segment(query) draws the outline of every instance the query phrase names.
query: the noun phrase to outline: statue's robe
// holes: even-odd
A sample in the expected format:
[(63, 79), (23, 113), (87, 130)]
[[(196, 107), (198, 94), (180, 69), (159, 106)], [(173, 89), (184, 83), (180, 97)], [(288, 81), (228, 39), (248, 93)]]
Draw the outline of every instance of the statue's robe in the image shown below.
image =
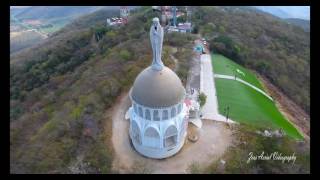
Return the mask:
[(162, 61), (161, 58), (162, 48), (164, 32), (163, 29), (159, 23), (159, 22), (157, 23), (152, 25), (150, 31), (150, 37), (153, 54), (153, 57), (152, 68), (156, 70), (161, 70), (163, 67), (164, 66)]

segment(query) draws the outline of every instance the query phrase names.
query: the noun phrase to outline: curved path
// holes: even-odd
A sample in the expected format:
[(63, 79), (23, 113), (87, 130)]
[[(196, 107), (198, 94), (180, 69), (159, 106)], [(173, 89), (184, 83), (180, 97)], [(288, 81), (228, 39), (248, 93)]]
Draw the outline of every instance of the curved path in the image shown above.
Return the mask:
[(226, 75), (219, 74), (215, 74), (214, 77), (217, 78), (227, 79), (231, 80), (235, 80), (244, 84), (252, 88), (262, 94), (268, 98), (272, 101), (273, 101), (272, 97), (271, 97), (262, 90), (251, 84), (245, 81), (240, 78), (237, 77), (236, 79), (234, 76)]

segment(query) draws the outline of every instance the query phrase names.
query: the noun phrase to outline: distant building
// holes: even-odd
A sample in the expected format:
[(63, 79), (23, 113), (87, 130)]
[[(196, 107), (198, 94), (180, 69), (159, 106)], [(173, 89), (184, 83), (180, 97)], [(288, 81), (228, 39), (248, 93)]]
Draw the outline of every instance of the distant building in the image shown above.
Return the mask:
[(107, 18), (107, 25), (112, 26), (117, 26), (124, 25), (126, 23), (124, 19), (122, 18), (116, 17), (112, 17), (114, 18)]
[(128, 18), (130, 14), (130, 13), (129, 9), (125, 6), (121, 6), (120, 9), (120, 17), (117, 17), (107, 18), (107, 25), (110, 26), (117, 26), (124, 25), (128, 23)]
[(176, 32), (189, 33), (193, 30), (192, 29), (191, 23), (187, 22), (185, 23), (179, 23), (178, 26), (169, 26), (168, 31), (169, 32)]

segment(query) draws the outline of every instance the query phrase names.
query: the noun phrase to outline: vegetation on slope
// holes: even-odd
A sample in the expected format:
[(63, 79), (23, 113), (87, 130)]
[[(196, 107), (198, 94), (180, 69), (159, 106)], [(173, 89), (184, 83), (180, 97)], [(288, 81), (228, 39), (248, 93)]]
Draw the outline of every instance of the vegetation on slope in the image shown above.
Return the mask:
[[(149, 39), (149, 30), (152, 17), (157, 16), (151, 11), (142, 9), (131, 18), (128, 25), (117, 29), (109, 28), (101, 26), (109, 11), (101, 11), (84, 17), (58, 32), (46, 42), (37, 47), (14, 56), (10, 68), (10, 100), (10, 169), (12, 173), (110, 173), (113, 154), (111, 141), (112, 129), (111, 115), (109, 109), (114, 103), (120, 93), (128, 91), (138, 73), (151, 63), (152, 55)], [(190, 38), (177, 34), (171, 34), (164, 42), (163, 62), (170, 67), (174, 66), (174, 62), (169, 59), (168, 45), (175, 45), (180, 42), (193, 42)], [(183, 53), (179, 49), (175, 55), (177, 59), (183, 57)], [(67, 27), (74, 27), (68, 31)]]
[(267, 16), (247, 8), (242, 7), (195, 7), (192, 19), (195, 25), (195, 30), (199, 31), (203, 36), (209, 40), (210, 45), (210, 49), (214, 52), (220, 53), (232, 59), (238, 63), (247, 67), (255, 70), (267, 78), (284, 92), (307, 112), (309, 112), (310, 108), (310, 34), (298, 27), (289, 24), (272, 16)]
[[(113, 15), (115, 11), (100, 11), (81, 18), (57, 32), (40, 45), (11, 56), (10, 75), (10, 167), (11, 173), (110, 173), (113, 152), (110, 138), (112, 134), (112, 125), (110, 111), (108, 111), (120, 94), (129, 89), (138, 73), (144, 68), (149, 65), (152, 57), (148, 34), (152, 18), (159, 15), (144, 6), (131, 17), (127, 26), (116, 29), (104, 27), (106, 18)], [(163, 57), (164, 63), (170, 67), (174, 66), (173, 62), (168, 59), (168, 45), (180, 47), (189, 45), (193, 37), (174, 33), (165, 36)], [(207, 22), (229, 23), (222, 20), (217, 21), (217, 16), (207, 17), (208, 13), (217, 13), (210, 10), (195, 12), (194, 21), (201, 33), (209, 37), (216, 32), (216, 28), (210, 33), (204, 24), (213, 25), (201, 20), (208, 19)], [(177, 73), (183, 81), (188, 71), (188, 62), (190, 58), (190, 52), (181, 47), (174, 55), (180, 61)], [(231, 54), (238, 51), (240, 55), (247, 51), (254, 55), (248, 48), (254, 46), (251, 44), (235, 46), (232, 44), (239, 41), (225, 33), (226, 37), (232, 39), (231, 48)], [(218, 30), (230, 32), (235, 27), (229, 28), (226, 24), (218, 26)], [(215, 48), (228, 55), (226, 50), (211, 42)], [(291, 47), (290, 43), (280, 44), (275, 41), (273, 45)], [(255, 67), (253, 63), (244, 63), (245, 65)], [(288, 51), (284, 51), (279, 56), (285, 56)], [(205, 13), (200, 16), (200, 21), (197, 13)], [(308, 51), (302, 56), (308, 56)], [(299, 68), (305, 68), (303, 63)], [(271, 62), (278, 64), (277, 60)], [(273, 75), (278, 69), (272, 71)], [(256, 33), (252, 29), (250, 33)], [(274, 34), (279, 33), (273, 30)], [(306, 76), (301, 76), (302, 80)]]
[[(256, 133), (256, 131), (262, 131), (264, 130), (247, 125), (243, 124), (236, 127), (230, 127), (235, 129), (235, 137), (234, 146), (230, 147), (224, 155), (217, 160), (212, 162), (208, 167), (204, 167), (196, 163), (190, 164), (188, 171), (192, 173), (221, 174), (262, 174), (266, 173), (271, 174), (280, 174), (287, 173), (291, 174), (310, 173), (310, 144), (307, 142), (298, 142), (286, 137), (265, 137)], [(255, 161), (253, 158), (249, 159), (252, 155), (261, 157), (262, 152), (266, 158), (271, 157), (271, 160), (264, 160), (258, 158)], [(297, 159), (286, 160), (282, 163), (282, 159), (276, 159), (280, 157), (284, 158), (286, 156), (288, 157), (293, 156)]]

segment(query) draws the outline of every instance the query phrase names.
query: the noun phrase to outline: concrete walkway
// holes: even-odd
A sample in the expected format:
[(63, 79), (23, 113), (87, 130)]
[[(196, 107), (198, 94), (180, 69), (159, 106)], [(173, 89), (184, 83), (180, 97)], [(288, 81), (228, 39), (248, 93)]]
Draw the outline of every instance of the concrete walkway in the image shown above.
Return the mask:
[(228, 119), (218, 113), (218, 104), (214, 79), (214, 74), (211, 61), (211, 56), (208, 54), (202, 54), (201, 57), (200, 86), (200, 92), (203, 92), (207, 97), (207, 99), (205, 104), (202, 109), (203, 117), (203, 119), (206, 119), (219, 121), (231, 123), (235, 122), (230, 119)]
[(214, 77), (217, 78), (227, 79), (231, 80), (235, 80), (244, 84), (252, 88), (262, 94), (268, 98), (272, 101), (273, 101), (272, 97), (271, 97), (262, 90), (251, 84), (245, 81), (238, 77), (236, 79), (234, 76), (226, 75), (219, 74), (215, 74)]

